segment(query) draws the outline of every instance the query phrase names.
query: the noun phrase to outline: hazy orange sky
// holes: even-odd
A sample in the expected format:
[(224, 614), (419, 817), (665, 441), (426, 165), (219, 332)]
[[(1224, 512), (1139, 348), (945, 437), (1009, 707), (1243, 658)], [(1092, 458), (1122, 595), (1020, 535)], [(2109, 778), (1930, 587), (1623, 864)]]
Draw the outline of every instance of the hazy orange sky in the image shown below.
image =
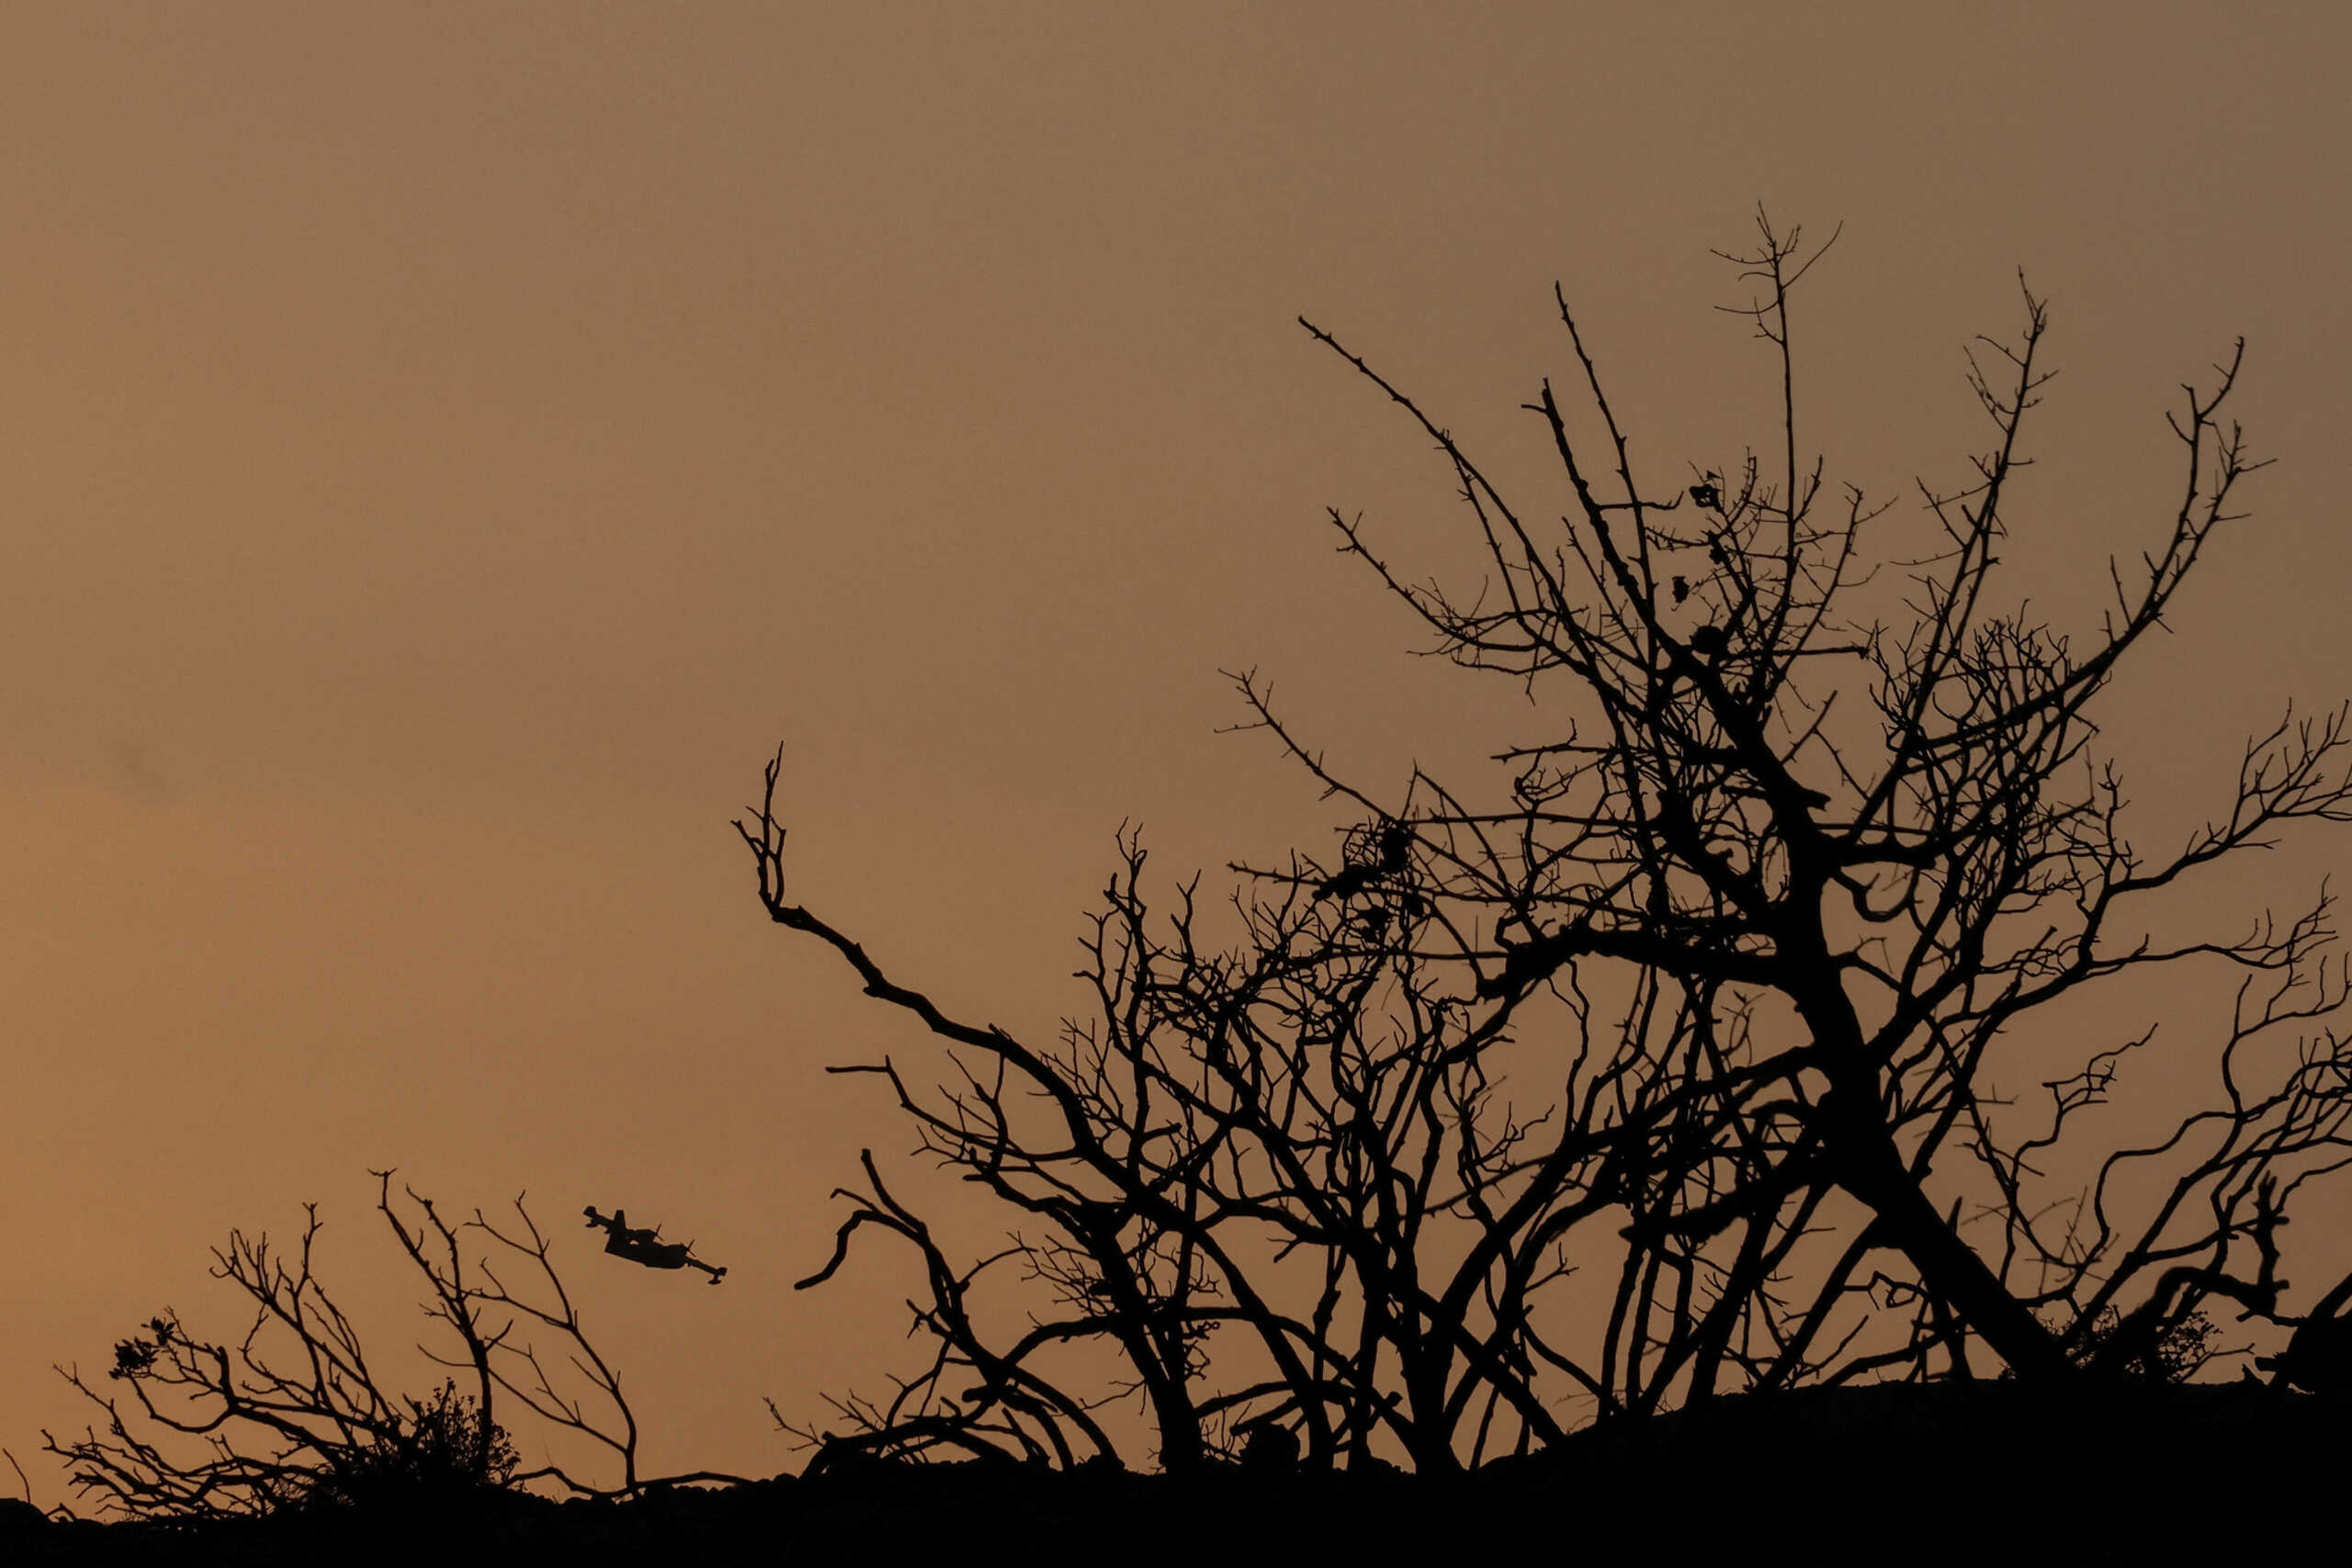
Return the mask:
[[(1719, 304), (1739, 298), (1708, 247), (1743, 244), (1754, 204), (1842, 241), (1799, 300), (1804, 441), (1872, 492), (1958, 477), (1983, 428), (1961, 377), (1968, 336), (2015, 328), (2017, 267), (2053, 299), (2055, 365), (2013, 554), (2053, 615), (2092, 604), (2106, 554), (2149, 539), (2175, 484), (2165, 400), (2246, 335), (2242, 416), (2277, 465), (2109, 715), (2161, 841), (2224, 779), (2249, 725), (2351, 690), (2341, 446), (2351, 423), (2346, 9), (2306, 5), (655, 6), (70, 4), (0, 11), (0, 978), (7, 1003), (0, 1128), (0, 1436), (56, 1500), (37, 1430), (81, 1421), (51, 1361), (106, 1362), (110, 1342), (167, 1302), (201, 1330), (241, 1326), (204, 1262), (232, 1224), (290, 1232), (306, 1197), (326, 1206), (328, 1276), (398, 1339), (415, 1331), (371, 1219), (368, 1168), (392, 1165), (447, 1202), (495, 1204), (527, 1188), (649, 1428), (648, 1465), (769, 1472), (796, 1463), (756, 1397), (809, 1415), (817, 1393), (899, 1365), (907, 1280), (880, 1248), (822, 1292), (791, 1292), (829, 1246), (828, 1190), (869, 1143), (903, 1170), (908, 1142), (870, 1080), (824, 1078), (822, 1065), (921, 1046), (816, 952), (765, 926), (729, 821), (784, 739), (795, 891), (958, 1011), (1035, 1031), (1078, 1006), (1074, 939), (1121, 819), (1141, 819), (1168, 872), (1330, 840), (1314, 793), (1238, 717), (1218, 667), (1257, 666), (1313, 739), (1369, 780), (1510, 742), (1508, 697), (1406, 655), (1413, 630), (1329, 545), (1327, 502), (1407, 547), (1453, 526), (1448, 479), (1416, 435), (1293, 322), (1304, 311), (1387, 367), (1506, 474), (1543, 475), (1543, 435), (1516, 406), (1567, 359), (1547, 291), (1566, 283), (1643, 457), (1668, 479), (1770, 435), (1770, 372)], [(620, 1202), (734, 1269), (719, 1291), (611, 1263), (572, 1215)], [(2341, 840), (2277, 864), (2292, 893), (2352, 863)]]

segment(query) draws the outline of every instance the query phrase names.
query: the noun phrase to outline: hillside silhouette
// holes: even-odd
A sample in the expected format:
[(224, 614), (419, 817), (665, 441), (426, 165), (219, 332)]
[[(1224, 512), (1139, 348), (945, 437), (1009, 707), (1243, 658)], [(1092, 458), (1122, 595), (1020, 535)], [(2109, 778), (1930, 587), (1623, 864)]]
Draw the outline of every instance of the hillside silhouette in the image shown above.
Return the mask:
[(1460, 1476), (1417, 1476), (1382, 1467), (1353, 1474), (1218, 1465), (1184, 1479), (1089, 1466), (1063, 1472), (1002, 1461), (848, 1463), (810, 1481), (786, 1475), (725, 1487), (663, 1487), (632, 1499), (560, 1502), (503, 1491), (427, 1508), (378, 1508), (181, 1525), (51, 1523), (26, 1506), (0, 1506), (0, 1551), (9, 1562), (248, 1564), (433, 1560), (458, 1562), (927, 1563), (947, 1557), (1060, 1564), (1582, 1561), (1610, 1553), (1665, 1563), (2089, 1563), (2183, 1561), (2206, 1551), (2237, 1556), (2295, 1531), (2316, 1542), (2336, 1540), (2335, 1500), (2352, 1448), (2343, 1403), (2250, 1385), (2120, 1390), (2069, 1399), (1994, 1382), (1972, 1387), (1901, 1385), (1724, 1402), (1702, 1420), (1670, 1416)]

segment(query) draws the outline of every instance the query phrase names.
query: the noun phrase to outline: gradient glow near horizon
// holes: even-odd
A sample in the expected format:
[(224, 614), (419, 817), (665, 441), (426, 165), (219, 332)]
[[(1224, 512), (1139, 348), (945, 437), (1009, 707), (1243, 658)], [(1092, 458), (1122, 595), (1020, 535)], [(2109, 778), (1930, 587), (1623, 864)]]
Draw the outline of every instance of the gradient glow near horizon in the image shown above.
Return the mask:
[[(1329, 843), (1329, 812), (1238, 716), (1219, 668), (1257, 667), (1312, 739), (1368, 782), (1481, 755), (1524, 708), (1408, 652), (1415, 634), (1328, 536), (1327, 503), (1437, 563), (1460, 541), (1426, 443), (1294, 324), (1304, 311), (1398, 378), (1502, 473), (1543, 479), (1543, 441), (1516, 406), (1569, 359), (1548, 296), (1566, 284), (1644, 460), (1667, 480), (1770, 437), (1772, 375), (1723, 304), (1755, 204), (1840, 243), (1798, 299), (1802, 443), (1876, 494), (1958, 477), (1983, 428), (1961, 377), (1969, 336), (2014, 330), (2018, 267), (2054, 300), (2053, 363), (2013, 554), (2039, 605), (2086, 626), (2113, 553), (2160, 528), (2177, 476), (2161, 412), (2242, 333), (2250, 343), (2240, 414), (2277, 467), (2108, 713), (2155, 843), (2225, 786), (2248, 728), (2352, 690), (2340, 442), (2352, 423), (2344, 168), (2352, 16), (2333, 7), (2170, 6), (53, 6), (0, 17), (0, 976), (8, 1007), (0, 1120), (0, 1438), (57, 1499), (37, 1432), (85, 1419), (49, 1363), (103, 1367), (111, 1343), (165, 1303), (215, 1334), (241, 1326), (205, 1256), (232, 1225), (289, 1235), (322, 1203), (326, 1278), (391, 1343), (415, 1332), (370, 1211), (377, 1166), (462, 1209), (528, 1193), (647, 1427), (646, 1465), (767, 1473), (797, 1464), (756, 1396), (797, 1414), (902, 1364), (904, 1262), (878, 1247), (821, 1292), (792, 1292), (830, 1245), (828, 1191), (868, 1145), (924, 1194), (882, 1097), (824, 1065), (926, 1048), (824, 958), (764, 924), (729, 821), (783, 739), (793, 889), (956, 1011), (1040, 1032), (1083, 1002), (1066, 976), (1117, 824), (1139, 819), (1168, 874)], [(719, 1291), (611, 1265), (567, 1215), (620, 1203), (732, 1268)], [(2249, 914), (2352, 861), (2343, 841), (2309, 840), (2213, 897)]]

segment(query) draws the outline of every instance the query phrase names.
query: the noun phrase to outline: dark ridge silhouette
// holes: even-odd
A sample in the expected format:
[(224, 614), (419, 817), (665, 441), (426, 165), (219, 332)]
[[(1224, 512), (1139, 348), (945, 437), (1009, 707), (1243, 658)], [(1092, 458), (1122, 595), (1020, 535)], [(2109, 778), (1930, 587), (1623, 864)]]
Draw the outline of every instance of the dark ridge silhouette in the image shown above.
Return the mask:
[(220, 1520), (194, 1525), (57, 1523), (0, 1506), (0, 1561), (38, 1564), (284, 1564), (389, 1561), (535, 1564), (936, 1563), (943, 1557), (1055, 1565), (1570, 1562), (1631, 1561), (1666, 1564), (2079, 1564), (2238, 1560), (2301, 1529), (2330, 1542), (2352, 1411), (2341, 1401), (2241, 1385), (2056, 1394), (2015, 1382), (1889, 1386), (1720, 1401), (1705, 1411), (1579, 1435), (1559, 1449), (1450, 1476), (1415, 1475), (1375, 1464), (1355, 1472), (1306, 1471), (1251, 1461), (1173, 1478), (1095, 1464), (1061, 1472), (1004, 1461), (924, 1464), (872, 1460), (842, 1464), (811, 1480), (785, 1476), (721, 1487), (659, 1486), (627, 1499), (555, 1501), (501, 1492), (424, 1508)]

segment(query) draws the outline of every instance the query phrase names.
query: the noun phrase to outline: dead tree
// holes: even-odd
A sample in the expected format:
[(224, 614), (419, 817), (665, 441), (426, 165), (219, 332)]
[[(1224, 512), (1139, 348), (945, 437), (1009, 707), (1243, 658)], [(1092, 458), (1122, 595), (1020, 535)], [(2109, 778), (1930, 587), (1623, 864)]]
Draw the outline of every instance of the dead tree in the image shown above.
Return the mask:
[[(1970, 380), (1994, 430), (1964, 489), (1920, 487), (1925, 547), (1880, 548), (1886, 508), (1800, 460), (1790, 325), (1791, 295), (1817, 257), (1760, 220), (1758, 247), (1730, 259), (1755, 291), (1738, 311), (1775, 355), (1782, 400), (1771, 451), (1660, 480), (1637, 473), (1580, 326), (1555, 291), (1581, 403), (1544, 384), (1529, 405), (1558, 468), (1564, 509), (1515, 504), (1416, 401), (1317, 326), (1306, 330), (1393, 401), (1445, 458), (1487, 571), (1468, 598), (1421, 579), (1336, 509), (1339, 536), (1455, 664), (1523, 686), (1544, 731), (1498, 749), (1499, 775), (1478, 789), (1417, 771), (1388, 793), (1349, 779), (1275, 710), (1254, 675), (1236, 678), (1253, 718), (1357, 818), (1336, 863), (1242, 868), (1238, 943), (1200, 942), (1191, 886), (1155, 916), (1131, 836), (1086, 946), (1092, 1015), (1047, 1045), (956, 1018), (787, 893), (773, 761), (758, 812), (740, 824), (772, 919), (832, 945), (874, 997), (911, 1012), (949, 1047), (947, 1082), (876, 1064), (927, 1154), (1003, 1199), (1031, 1230), (1011, 1250), (1060, 1303), (945, 1419), (1092, 1408), (1035, 1370), (1047, 1347), (1090, 1337), (1116, 1349), (1175, 1469), (1275, 1422), (1313, 1465), (1362, 1461), (1377, 1444), (1432, 1469), (1557, 1439), (1565, 1394), (1605, 1418), (1805, 1382), (1992, 1373), (2045, 1381), (2193, 1371), (2211, 1307), (2285, 1325), (2278, 1234), (2296, 1191), (2352, 1159), (2352, 1056), (2324, 1023), (2346, 999), (2327, 902), (2241, 938), (2155, 943), (2137, 912), (2293, 824), (2352, 819), (2346, 713), (2283, 719), (2247, 748), (2233, 798), (2176, 854), (2148, 859), (2125, 836), (2122, 784), (2098, 754), (2094, 713), (2124, 658), (2159, 626), (2257, 465), (2222, 417), (2239, 354), (2175, 414), (2182, 483), (2095, 636), (2076, 640), (2002, 605), (1997, 551), (2024, 468), (2024, 420), (2046, 387), (2044, 301), (2026, 292), (2020, 336), (1972, 355)], [(2237, 970), (2240, 1004), (2212, 1057), (2217, 1096), (2164, 1139), (2094, 1159), (2087, 1191), (2052, 1189), (2143, 1033), (2071, 1049), (2035, 1031), (2052, 1005), (2117, 978), (2195, 963)], [(956, 1364), (983, 1369), (960, 1275), (869, 1168), (841, 1244), (867, 1224), (922, 1238), (933, 1295), (919, 1317)], [(908, 1403), (863, 1407), (871, 1448), (941, 1430), (936, 1372)], [(2040, 1117), (1994, 1093), (1992, 1065), (2021, 1055), (2052, 1097)]]

